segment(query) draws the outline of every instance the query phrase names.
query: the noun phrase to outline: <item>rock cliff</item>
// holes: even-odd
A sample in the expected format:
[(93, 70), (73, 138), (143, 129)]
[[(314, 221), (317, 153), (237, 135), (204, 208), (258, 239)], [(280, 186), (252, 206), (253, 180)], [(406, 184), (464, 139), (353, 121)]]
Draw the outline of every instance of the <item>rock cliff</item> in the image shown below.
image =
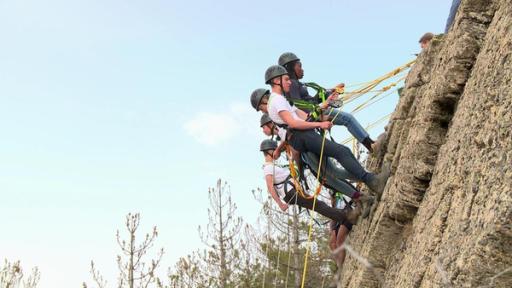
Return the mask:
[(349, 239), (352, 249), (370, 261), (372, 267), (364, 265), (354, 257), (348, 257), (342, 271), (338, 287), (512, 287), (512, 0), (463, 0), (449, 34), (437, 36), (426, 50), (421, 53), (406, 80), (405, 88), (388, 126), (386, 139), (381, 154), (369, 160), (370, 170), (378, 170), (384, 162), (391, 163), (392, 173), (382, 197), (370, 216), (356, 226)]

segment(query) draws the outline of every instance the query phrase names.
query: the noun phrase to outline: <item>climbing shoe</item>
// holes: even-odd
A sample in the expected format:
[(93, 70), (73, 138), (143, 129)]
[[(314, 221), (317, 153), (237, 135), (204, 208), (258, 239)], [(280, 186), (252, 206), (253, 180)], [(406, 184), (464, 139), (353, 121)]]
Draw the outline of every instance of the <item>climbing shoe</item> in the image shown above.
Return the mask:
[(377, 140), (371, 144), (371, 148), (373, 152), (370, 152), (375, 155), (379, 154), (380, 151), (383, 145), (383, 143), (387, 135), (386, 131), (378, 136)]
[(361, 143), (369, 152), (373, 154), (374, 149), (373, 148), (373, 144), (375, 143), (369, 136), (365, 138), (364, 138)]
[(369, 188), (376, 194), (379, 199), (383, 192), (385, 188), (388, 179), (390, 175), (390, 169), (389, 164), (384, 164), (381, 172), (373, 177), (366, 183)]
[(375, 198), (372, 196), (365, 194), (363, 194), (356, 200), (357, 204), (362, 206), (361, 216), (363, 220), (364, 219), (368, 217), (370, 213), (372, 207), (375, 201)]
[(361, 208), (359, 205), (352, 209), (350, 211), (346, 212), (346, 220), (352, 224), (354, 225), (357, 224), (359, 216), (361, 215)]

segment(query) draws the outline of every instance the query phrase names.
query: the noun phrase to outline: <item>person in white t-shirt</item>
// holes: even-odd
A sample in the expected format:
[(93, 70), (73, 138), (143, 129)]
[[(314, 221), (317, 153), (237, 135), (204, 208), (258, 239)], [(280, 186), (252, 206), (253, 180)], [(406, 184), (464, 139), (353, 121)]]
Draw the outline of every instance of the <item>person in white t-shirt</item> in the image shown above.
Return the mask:
[[(333, 159), (329, 159), (326, 163), (325, 180), (325, 185), (334, 190), (341, 192), (351, 198), (356, 199), (360, 197), (361, 193), (355, 188), (349, 184), (339, 179), (353, 179), (354, 177), (344, 169), (337, 167), (331, 160)], [(279, 145), (274, 154), (274, 159), (280, 158), (275, 156), (280, 154), (283, 150), (282, 146), (286, 143), (283, 139), (285, 140), (286, 130), (275, 125), (267, 114), (262, 114), (260, 121), (260, 126), (263, 132), (267, 136), (273, 136), (277, 135), (277, 140)], [(318, 157), (314, 154), (310, 152), (305, 153), (307, 154), (301, 155), (300, 160), (305, 162), (309, 166), (316, 166), (312, 172), (315, 174), (318, 167)], [(337, 173), (339, 177), (335, 177)]]
[[(335, 164), (332, 158), (328, 158), (324, 163), (325, 167), (322, 171), (321, 175), (325, 182), (323, 184), (325, 187), (334, 191), (340, 192), (354, 200), (359, 205), (363, 205), (363, 219), (367, 216), (374, 201), (373, 197), (361, 192), (345, 179), (354, 180), (354, 177), (343, 168)], [(264, 134), (272, 137), (276, 135), (277, 140), (280, 144), (274, 153), (274, 159), (279, 158), (280, 153), (284, 150), (286, 130), (275, 125), (267, 114), (262, 114), (260, 121), (260, 126)], [(306, 164), (316, 177), (319, 164), (319, 157), (311, 152), (306, 152), (294, 157), (294, 161), (300, 166)], [(298, 153), (294, 149), (290, 147), (293, 153)]]
[[(273, 163), (273, 153), (277, 147), (277, 142), (270, 139), (266, 139), (260, 143), (260, 150), (263, 154), (265, 159), (263, 170), (268, 191), (282, 211), (286, 211), (290, 205), (296, 205), (310, 210), (313, 209), (313, 204), (314, 200), (305, 198), (298, 194), (291, 178), (290, 173), (288, 168), (278, 166)], [(324, 202), (317, 199), (316, 202), (314, 211), (332, 220), (339, 222), (347, 221), (353, 224), (355, 224), (360, 213), (360, 207), (347, 212), (342, 210), (331, 207)]]
[(265, 83), (271, 85), (271, 92), (269, 96), (266, 92), (258, 101), (256, 107), (270, 116), (271, 120), (279, 126), (286, 127), (288, 130), (287, 141), (293, 148), (301, 153), (311, 152), (319, 156), (322, 150), (325, 157), (331, 157), (336, 159), (348, 172), (354, 176), (356, 180), (364, 183), (378, 195), (382, 194), (390, 174), (388, 165), (384, 165), (381, 173), (377, 175), (366, 171), (357, 160), (350, 149), (342, 145), (327, 139), (323, 139), (321, 135), (315, 132), (315, 129), (330, 129), (333, 125), (330, 121), (314, 122), (305, 121), (308, 115), (303, 111), (290, 104), (283, 95), (285, 92), (289, 91), (291, 83), (288, 73), (284, 67), (275, 65), (268, 68), (265, 74)]

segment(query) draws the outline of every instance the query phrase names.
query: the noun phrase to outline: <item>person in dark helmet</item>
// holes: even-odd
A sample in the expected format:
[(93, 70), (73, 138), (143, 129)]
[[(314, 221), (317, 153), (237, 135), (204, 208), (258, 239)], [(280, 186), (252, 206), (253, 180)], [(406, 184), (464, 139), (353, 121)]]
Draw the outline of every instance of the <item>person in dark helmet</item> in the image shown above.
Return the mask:
[[(278, 142), (284, 142), (286, 138), (286, 130), (279, 127), (274, 124), (268, 115), (269, 114), (263, 113), (260, 119), (260, 127), (262, 128), (262, 132), (267, 136), (271, 137), (276, 136)], [(278, 151), (282, 153), (282, 150)]]
[[(273, 160), (273, 153), (278, 145), (276, 141), (269, 139), (261, 141), (260, 150), (263, 153), (265, 161), (263, 166), (263, 170), (268, 191), (273, 199), (275, 201), (282, 211), (286, 211), (290, 205), (296, 205), (310, 210), (313, 209), (313, 199), (307, 199), (298, 194), (291, 178), (289, 169), (274, 165)], [(342, 222), (347, 222), (355, 224), (360, 213), (360, 209), (355, 209), (348, 212), (331, 207), (327, 204), (317, 199), (314, 210), (324, 216), (335, 221)]]
[[(332, 158), (328, 158), (323, 164), (326, 167), (321, 171), (321, 175), (325, 180), (324, 186), (329, 189), (340, 192), (354, 200), (359, 205), (363, 205), (362, 209), (363, 219), (367, 215), (374, 201), (373, 197), (363, 193), (345, 180), (355, 180), (355, 177), (349, 173), (343, 168), (335, 164)], [(262, 114), (260, 121), (260, 126), (263, 132), (267, 136), (276, 137), (279, 144), (278, 148), (274, 152), (274, 159), (279, 158), (285, 142), (286, 136), (286, 130), (275, 125), (267, 114)], [(314, 175), (318, 175), (319, 157), (311, 152), (306, 152), (292, 158), (297, 162), (302, 161), (302, 164), (306, 164)]]
[(270, 91), (267, 89), (261, 88), (257, 88), (259, 89), (256, 89), (251, 93), (250, 100), (252, 107), (257, 111), (262, 111), (266, 113), (265, 111), (261, 109), (261, 105), (265, 105), (265, 109), (268, 101), (268, 97), (270, 96)]
[(293, 99), (298, 99), (319, 103), (321, 100), (317, 98), (310, 96), (305, 85), (299, 81), (304, 75), (304, 71), (300, 59), (293, 53), (289, 52), (285, 52), (279, 57), (278, 61), (278, 65), (283, 66), (287, 71), (291, 81), (290, 92), (285, 95)]
[[(289, 92), (284, 95), (291, 99), (296, 99), (309, 101), (315, 103), (319, 103), (322, 101), (316, 97), (310, 96), (306, 87), (300, 80), (304, 77), (304, 72), (301, 61), (294, 53), (286, 52), (281, 55), (278, 60), (279, 65), (283, 66), (288, 73), (291, 83)], [(337, 108), (324, 110), (324, 115), (329, 119), (334, 119), (334, 125), (345, 126), (358, 142), (364, 146), (372, 153), (379, 146), (371, 138), (368, 133), (352, 114), (347, 112), (341, 111)], [(330, 98), (335, 99), (337, 95), (333, 93)], [(341, 87), (345, 84), (340, 84), (336, 87)]]
[(311, 122), (305, 121), (308, 115), (303, 111), (298, 109), (294, 106), (290, 105), (284, 96), (285, 92), (289, 91), (291, 83), (288, 73), (284, 67), (275, 65), (268, 68), (265, 73), (265, 83), (271, 85), (271, 93), (265, 105), (260, 105), (261, 111), (267, 112), (272, 121), (278, 126), (287, 127), (288, 131), (286, 139), (291, 146), (296, 150), (301, 153), (311, 152), (319, 156), (322, 149), (325, 156), (335, 158), (357, 181), (365, 183), (369, 188), (379, 195), (383, 192), (389, 175), (389, 169), (388, 165), (384, 165), (383, 171), (377, 175), (366, 171), (356, 159), (350, 149), (342, 145), (326, 139), (325, 140), (313, 129), (330, 129), (332, 125), (331, 121)]

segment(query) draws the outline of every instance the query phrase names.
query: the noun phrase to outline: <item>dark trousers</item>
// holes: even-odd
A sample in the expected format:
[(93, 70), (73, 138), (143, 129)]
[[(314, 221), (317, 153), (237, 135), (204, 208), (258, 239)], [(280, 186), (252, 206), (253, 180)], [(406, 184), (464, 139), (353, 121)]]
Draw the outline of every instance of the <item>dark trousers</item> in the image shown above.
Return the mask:
[[(324, 202), (317, 199), (314, 210), (324, 216), (332, 220), (339, 222), (343, 222), (346, 220), (346, 216), (345, 211), (331, 207)], [(290, 205), (295, 204), (299, 206), (307, 209), (312, 210), (313, 206), (313, 199), (307, 199), (297, 194), (295, 189), (291, 189), (291, 190), (285, 193), (284, 201)]]
[[(325, 138), (325, 144), (323, 153), (323, 157), (330, 157), (334, 158), (351, 174), (359, 181), (366, 183), (374, 176), (373, 174), (368, 172), (362, 167), (349, 148), (345, 146), (329, 140)], [(321, 152), (323, 137), (313, 130), (293, 130), (289, 142), (292, 147), (299, 152), (311, 152), (319, 156)]]

